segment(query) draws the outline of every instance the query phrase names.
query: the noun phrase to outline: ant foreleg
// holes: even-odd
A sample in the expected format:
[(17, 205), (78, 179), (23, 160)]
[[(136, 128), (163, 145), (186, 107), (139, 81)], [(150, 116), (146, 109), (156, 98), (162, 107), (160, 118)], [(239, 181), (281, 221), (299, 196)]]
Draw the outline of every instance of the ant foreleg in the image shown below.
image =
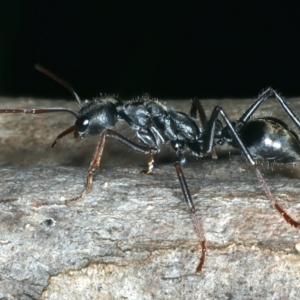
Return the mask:
[(177, 174), (181, 187), (185, 200), (192, 215), (194, 225), (196, 232), (201, 244), (202, 253), (201, 256), (200, 261), (196, 269), (196, 272), (202, 271), (201, 270), (205, 260), (206, 250), (206, 242), (205, 238), (202, 224), (196, 214), (196, 210), (191, 196), (186, 182), (185, 177), (181, 168), (180, 164), (177, 160), (174, 164)]
[(96, 168), (100, 168), (100, 162), (102, 155), (105, 143), (106, 136), (115, 138), (124, 144), (131, 149), (135, 151), (140, 153), (152, 155), (158, 152), (156, 148), (153, 148), (139, 145), (133, 142), (116, 132), (110, 129), (106, 129), (101, 135), (98, 143), (88, 170), (85, 189), (82, 192), (78, 197), (68, 200), (67, 203), (77, 201), (82, 199), (86, 194), (90, 192), (92, 185), (93, 172)]

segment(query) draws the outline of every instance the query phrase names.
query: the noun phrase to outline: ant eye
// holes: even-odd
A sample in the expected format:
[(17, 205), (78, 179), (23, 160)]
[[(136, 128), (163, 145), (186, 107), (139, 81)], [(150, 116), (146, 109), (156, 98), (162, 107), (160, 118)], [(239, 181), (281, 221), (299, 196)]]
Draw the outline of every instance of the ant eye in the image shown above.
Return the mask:
[(76, 128), (78, 132), (84, 132), (87, 128), (89, 124), (89, 120), (85, 117), (80, 117), (80, 119), (79, 117), (75, 123)]

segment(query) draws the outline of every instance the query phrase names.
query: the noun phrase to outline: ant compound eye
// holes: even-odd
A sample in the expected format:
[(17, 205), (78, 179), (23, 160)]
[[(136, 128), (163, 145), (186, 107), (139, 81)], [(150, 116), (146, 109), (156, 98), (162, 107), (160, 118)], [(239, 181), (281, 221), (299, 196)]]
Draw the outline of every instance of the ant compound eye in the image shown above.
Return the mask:
[(84, 132), (87, 128), (89, 125), (89, 120), (85, 117), (80, 117), (80, 119), (79, 117), (75, 123), (76, 128), (78, 132)]

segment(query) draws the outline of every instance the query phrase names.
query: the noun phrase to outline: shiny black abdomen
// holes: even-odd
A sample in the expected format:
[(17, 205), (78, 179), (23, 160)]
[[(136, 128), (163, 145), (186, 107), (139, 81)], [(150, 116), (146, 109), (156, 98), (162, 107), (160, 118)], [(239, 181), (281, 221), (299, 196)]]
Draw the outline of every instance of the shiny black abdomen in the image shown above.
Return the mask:
[(300, 143), (299, 139), (295, 133), (289, 129), (287, 125), (279, 119), (272, 117), (267, 117), (263, 118), (260, 118), (247, 122), (240, 128), (239, 133), (240, 138), (255, 160), (261, 160), (282, 163), (288, 163), (300, 161)]

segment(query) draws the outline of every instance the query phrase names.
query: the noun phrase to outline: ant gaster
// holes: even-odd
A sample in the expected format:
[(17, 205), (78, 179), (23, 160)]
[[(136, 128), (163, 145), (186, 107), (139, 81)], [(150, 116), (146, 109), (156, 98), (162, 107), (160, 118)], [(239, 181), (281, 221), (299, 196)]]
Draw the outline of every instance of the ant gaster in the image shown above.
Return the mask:
[[(287, 222), (296, 227), (300, 224), (292, 219), (276, 202), (263, 178), (255, 160), (261, 159), (265, 161), (280, 162), (294, 162), (299, 160), (300, 144), (298, 137), (285, 123), (278, 119), (269, 117), (250, 120), (250, 118), (264, 100), (274, 95), (295, 124), (300, 128), (300, 122), (280, 96), (270, 88), (260, 95), (238, 121), (232, 123), (222, 108), (216, 105), (208, 122), (202, 106), (198, 100), (193, 100), (191, 109), (189, 114), (168, 108), (159, 102), (145, 97), (125, 104), (112, 97), (106, 97), (83, 103), (74, 90), (69, 84), (46, 69), (37, 64), (36, 69), (46, 74), (70, 90), (78, 103), (80, 110), (77, 112), (64, 108), (20, 109), (1, 109), (0, 113), (42, 114), (56, 112), (68, 112), (74, 115), (77, 119), (74, 125), (62, 132), (55, 140), (52, 147), (63, 137), (72, 132), (77, 139), (92, 135), (99, 135), (100, 137), (88, 171), (86, 186), (79, 196), (68, 201), (81, 200), (91, 189), (93, 171), (100, 166), (100, 161), (104, 147), (106, 136), (115, 138), (135, 151), (149, 155), (148, 168), (144, 173), (151, 173), (153, 166), (153, 155), (157, 153), (161, 145), (169, 142), (176, 153), (178, 160), (174, 164), (185, 199), (192, 214), (194, 224), (202, 249), (202, 255), (196, 271), (200, 271), (204, 263), (206, 251), (206, 243), (201, 223), (197, 217), (195, 207), (180, 165), (185, 162), (184, 151), (189, 150), (198, 157), (211, 153), (212, 157), (216, 158), (214, 146), (226, 143), (239, 148), (255, 171), (257, 176), (265, 191), (267, 197)], [(124, 120), (133, 129), (144, 146), (138, 145), (112, 130), (118, 120)], [(225, 127), (218, 119), (219, 114), (224, 119)], [(200, 117), (200, 124), (196, 119), (197, 111)]]

